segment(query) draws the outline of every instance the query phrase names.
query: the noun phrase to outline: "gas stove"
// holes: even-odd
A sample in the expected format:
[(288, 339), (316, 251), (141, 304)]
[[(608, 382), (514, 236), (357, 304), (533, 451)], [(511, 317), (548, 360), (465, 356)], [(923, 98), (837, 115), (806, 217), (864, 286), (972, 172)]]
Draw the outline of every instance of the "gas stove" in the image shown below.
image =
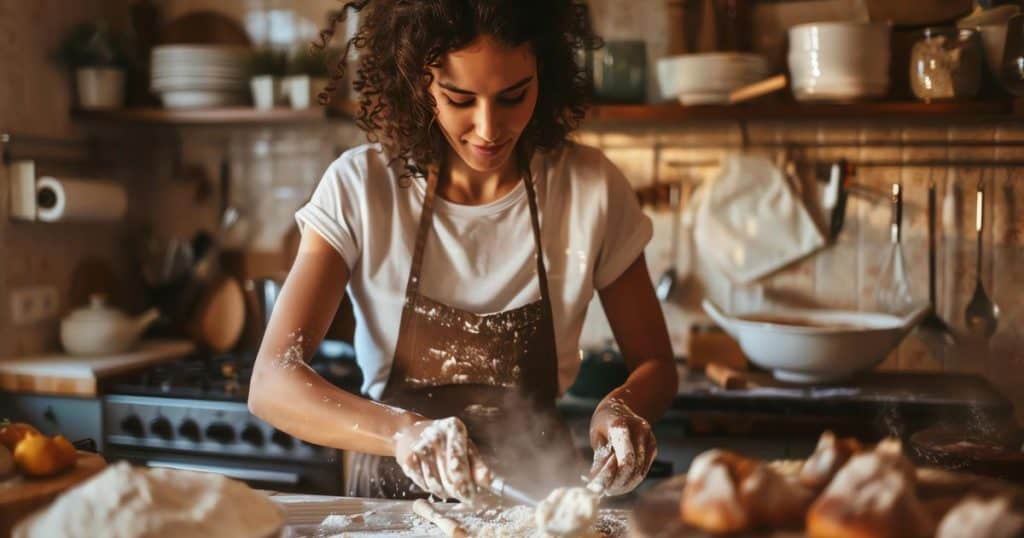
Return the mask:
[[(245, 481), (256, 487), (297, 492), (336, 494), (341, 493), (341, 459), (339, 451), (298, 440), (254, 416), (248, 410), (246, 402), (254, 358), (252, 354), (196, 355), (109, 380), (104, 386), (103, 419), (105, 453), (109, 459), (123, 459), (142, 465), (214, 472)], [(311, 361), (311, 366), (326, 379), (342, 389), (357, 393), (362, 379), (350, 346), (337, 342), (332, 349), (329, 342)]]

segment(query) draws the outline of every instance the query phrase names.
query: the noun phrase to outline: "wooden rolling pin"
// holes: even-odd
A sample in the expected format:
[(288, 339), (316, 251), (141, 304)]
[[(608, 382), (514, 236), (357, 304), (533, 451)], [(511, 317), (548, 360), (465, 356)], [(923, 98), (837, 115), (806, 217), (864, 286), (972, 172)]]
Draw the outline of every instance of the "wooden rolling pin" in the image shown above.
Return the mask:
[(442, 514), (426, 499), (417, 499), (413, 504), (413, 512), (437, 526), (448, 538), (469, 538), (468, 532), (458, 524), (459, 522)]
[(742, 87), (731, 92), (728, 99), (729, 104), (738, 103), (759, 97), (786, 88), (787, 84), (787, 79), (786, 75), (777, 75), (770, 78)]
[(718, 386), (727, 390), (742, 390), (754, 387), (747, 378), (745, 373), (715, 362), (707, 364), (705, 369), (705, 373), (708, 378)]

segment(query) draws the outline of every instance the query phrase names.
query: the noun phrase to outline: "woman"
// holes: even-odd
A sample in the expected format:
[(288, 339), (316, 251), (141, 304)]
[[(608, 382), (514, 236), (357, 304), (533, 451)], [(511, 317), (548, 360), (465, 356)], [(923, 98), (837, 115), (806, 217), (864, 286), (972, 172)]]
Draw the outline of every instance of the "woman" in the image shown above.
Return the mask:
[[(664, 320), (651, 286), (642, 250), (653, 232), (622, 174), (597, 150), (568, 142), (565, 137), (582, 119), (586, 82), (574, 61), (577, 50), (599, 42), (590, 29), (585, 10), (572, 0), (378, 0), (348, 3), (345, 10), (361, 11), (361, 27), (349, 46), (360, 50), (361, 64), (353, 83), (362, 96), (356, 121), (374, 143), (349, 150), (330, 166), (309, 203), (296, 214), (302, 233), (300, 249), (275, 308), (254, 368), (248, 402), (253, 413), (280, 429), (310, 442), (355, 452), (345, 486), (349, 495), (391, 497), (434, 495), (471, 502), (486, 493), (495, 474), (538, 496), (579, 476), (575, 452), (554, 408), (554, 399), (571, 384), (579, 368), (578, 341), (587, 306), (596, 289), (630, 371), (627, 381), (601, 401), (590, 420), (590, 440), (595, 452), (589, 475), (612, 495), (629, 492), (643, 479), (657, 451), (650, 426), (667, 408), (676, 392), (677, 379)], [(347, 287), (357, 317), (356, 351), (365, 378), (362, 397), (336, 389), (303, 363), (318, 345)]]

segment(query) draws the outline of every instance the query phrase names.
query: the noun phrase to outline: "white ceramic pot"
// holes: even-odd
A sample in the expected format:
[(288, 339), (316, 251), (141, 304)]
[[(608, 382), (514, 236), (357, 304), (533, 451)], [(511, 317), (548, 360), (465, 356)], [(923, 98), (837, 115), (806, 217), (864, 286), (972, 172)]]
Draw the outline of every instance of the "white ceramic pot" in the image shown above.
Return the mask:
[(106, 67), (85, 67), (76, 69), (76, 83), (78, 103), (79, 108), (87, 110), (122, 108), (124, 104), (124, 71), (118, 68)]
[(738, 342), (745, 355), (756, 365), (771, 370), (778, 380), (797, 383), (820, 383), (838, 381), (880, 363), (920, 321), (928, 310), (928, 306), (922, 306), (902, 318), (880, 313), (826, 310), (773, 309), (768, 312), (748, 312), (735, 316), (725, 314), (710, 301), (706, 300), (701, 304), (710, 317)]
[(311, 80), (308, 75), (297, 75), (285, 78), (285, 87), (284, 89), (288, 102), (293, 109), (305, 109), (310, 107)]
[(848, 100), (883, 96), (888, 92), (891, 51), (890, 41), (891, 25), (886, 22), (865, 23), (853, 22), (804, 23), (790, 28), (788, 63), (791, 74), (792, 88), (795, 97), (802, 101), (825, 100)]
[(74, 355), (94, 355), (119, 353), (131, 350), (135, 346), (144, 330), (160, 316), (156, 309), (151, 309), (136, 318), (129, 317), (117, 310), (106, 305), (104, 296), (95, 294), (90, 297), (90, 304), (74, 311), (61, 321), (60, 332), (61, 343), (67, 352)]
[(254, 107), (258, 109), (272, 109), (276, 102), (276, 89), (277, 83), (272, 75), (259, 75), (251, 78), (250, 83)]

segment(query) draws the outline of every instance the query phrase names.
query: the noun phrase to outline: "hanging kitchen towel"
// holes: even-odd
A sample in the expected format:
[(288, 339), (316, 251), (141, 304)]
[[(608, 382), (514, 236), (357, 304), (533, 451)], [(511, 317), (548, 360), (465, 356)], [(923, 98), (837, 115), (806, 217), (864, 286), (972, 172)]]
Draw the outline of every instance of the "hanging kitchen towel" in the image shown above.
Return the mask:
[(698, 253), (710, 261), (734, 283), (749, 284), (819, 250), (826, 244), (824, 235), (809, 213), (802, 200), (792, 189), (781, 170), (766, 157), (750, 154), (730, 154), (725, 157), (719, 174), (710, 184), (698, 210), (694, 231)]

